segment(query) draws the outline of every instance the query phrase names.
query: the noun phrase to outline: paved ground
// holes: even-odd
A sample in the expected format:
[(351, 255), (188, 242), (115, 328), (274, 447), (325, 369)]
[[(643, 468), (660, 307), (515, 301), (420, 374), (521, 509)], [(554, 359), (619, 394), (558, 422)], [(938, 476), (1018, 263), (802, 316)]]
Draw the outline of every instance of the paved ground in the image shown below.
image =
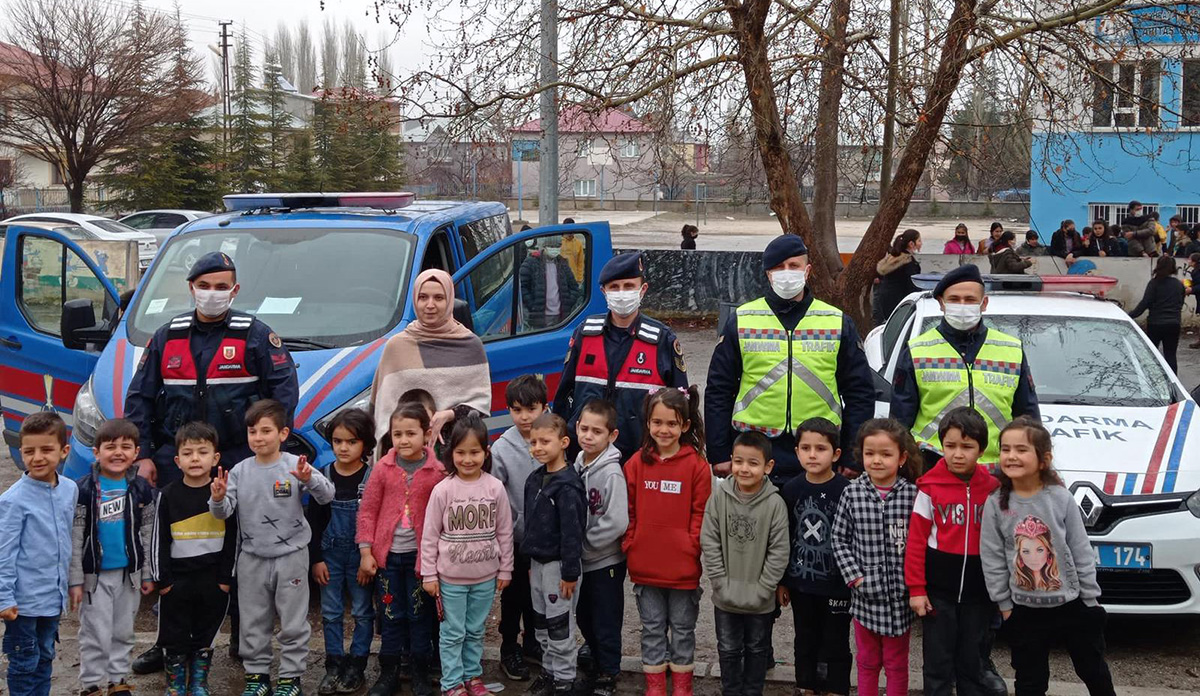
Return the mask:
[[(1200, 692), (1200, 617), (1136, 618), (1112, 616), (1107, 633), (1110, 661), (1119, 693), (1144, 696)], [(713, 345), (714, 333), (712, 327), (682, 324), (677, 326), (693, 381), (703, 385)], [(75, 690), (78, 672), (77, 621), (71, 616), (64, 621), (61, 633), (63, 640), (55, 667), (54, 696), (64, 696)], [(771, 696), (790, 695), (792, 622), (787, 613), (775, 630), (774, 643), (779, 666), (775, 676), (785, 681), (773, 683), (766, 692)], [(711, 674), (710, 665), (717, 660), (711, 603), (705, 595), (697, 631), (697, 656), (700, 674)], [(627, 593), (623, 650), (628, 668), (637, 667), (639, 625), (631, 593)], [(222, 656), (216, 661), (214, 693), (220, 696), (241, 692), (241, 669)], [(1066, 655), (1060, 651), (1053, 656), (1053, 694), (1081, 694)], [(1181, 376), (1188, 387), (1200, 383), (1200, 351), (1183, 350), (1180, 356)], [(318, 662), (321, 646), (318, 612), (314, 612), (313, 663), (306, 676), (305, 689), (312, 695), (322, 672)], [(151, 644), (156, 621), (147, 602), (138, 617), (138, 651)], [(493, 613), (487, 638), (489, 661), (486, 667), (489, 681), (504, 684), (494, 660), (498, 639), (494, 628), (496, 617)], [(915, 633), (911, 660), (914, 692), (920, 688), (921, 641)], [(0, 490), (8, 487), (16, 477), (16, 470), (6, 454), (0, 455)], [(161, 676), (135, 678), (136, 687), (143, 692), (162, 692)], [(641, 681), (634, 673), (623, 676), (621, 694), (641, 694)], [(1006, 646), (1000, 644), (996, 651), (996, 661), (1004, 675), (1011, 677)], [(698, 680), (700, 694), (719, 694), (719, 682), (712, 677)], [(524, 685), (508, 684), (507, 692), (523, 693)], [(227, 634), (221, 634), (220, 646), (227, 645)]]

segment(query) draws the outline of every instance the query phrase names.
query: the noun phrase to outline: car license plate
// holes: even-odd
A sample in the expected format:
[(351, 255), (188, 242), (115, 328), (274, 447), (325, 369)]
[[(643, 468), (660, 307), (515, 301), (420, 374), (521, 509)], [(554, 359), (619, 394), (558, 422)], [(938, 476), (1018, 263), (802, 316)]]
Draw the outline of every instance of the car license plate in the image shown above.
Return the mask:
[(1147, 545), (1099, 544), (1093, 544), (1097, 566), (1101, 568), (1116, 569), (1147, 570), (1152, 569), (1151, 556), (1151, 547)]

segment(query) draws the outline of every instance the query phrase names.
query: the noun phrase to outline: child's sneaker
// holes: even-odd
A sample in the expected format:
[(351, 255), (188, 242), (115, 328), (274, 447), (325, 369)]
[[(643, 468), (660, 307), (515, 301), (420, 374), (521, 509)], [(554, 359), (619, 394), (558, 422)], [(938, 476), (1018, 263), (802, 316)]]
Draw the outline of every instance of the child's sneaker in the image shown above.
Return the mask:
[(281, 677), (270, 696), (303, 696), (300, 679), (296, 677)]
[(247, 674), (245, 678), (245, 687), (241, 696), (268, 696), (271, 691), (270, 679), (268, 674)]
[(442, 691), (442, 696), (470, 696), (464, 684), (461, 684), (448, 690)]
[(469, 696), (489, 696), (490, 692), (480, 677), (473, 677), (466, 682), (464, 686), (465, 686)]
[(506, 648), (502, 647), (501, 654), (501, 666), (503, 671), (508, 678), (515, 681), (525, 681), (529, 680), (531, 675), (530, 670), (523, 657), (519, 647), (510, 647)]
[(122, 680), (118, 683), (110, 683), (107, 688), (106, 692), (106, 696), (122, 696), (133, 693), (133, 688), (124, 680)]
[(543, 669), (525, 692), (527, 696), (548, 696), (553, 693), (554, 685), (554, 680)]
[(102, 692), (101, 686), (95, 686), (89, 687), (80, 691), (80, 696), (99, 696)]
[(614, 696), (616, 688), (616, 676), (608, 674), (599, 674), (593, 682), (590, 692), (592, 696)]

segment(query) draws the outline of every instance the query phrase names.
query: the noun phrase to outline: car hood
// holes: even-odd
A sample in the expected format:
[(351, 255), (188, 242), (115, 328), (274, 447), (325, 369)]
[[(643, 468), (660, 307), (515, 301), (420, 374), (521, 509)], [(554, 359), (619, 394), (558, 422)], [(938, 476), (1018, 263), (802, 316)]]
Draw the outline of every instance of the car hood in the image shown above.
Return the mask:
[(1126, 408), (1044, 404), (1040, 406), (1043, 423), (1052, 435), (1054, 447), (1054, 465), (1069, 485), (1079, 481), (1087, 481), (1108, 493), (1125, 495), (1170, 493), (1197, 490), (1200, 485), (1200, 426), (1195, 425), (1196, 403), (1189, 399), (1165, 407), (1149, 408)]

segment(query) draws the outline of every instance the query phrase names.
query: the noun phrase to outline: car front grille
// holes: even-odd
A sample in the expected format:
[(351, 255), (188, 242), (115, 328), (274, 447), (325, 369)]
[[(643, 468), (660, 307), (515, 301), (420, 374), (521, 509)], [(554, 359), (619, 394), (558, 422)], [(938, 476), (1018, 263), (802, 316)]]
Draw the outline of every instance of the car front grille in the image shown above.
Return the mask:
[[(1174, 512), (1185, 508), (1184, 501), (1176, 498), (1150, 501), (1124, 505), (1109, 505), (1104, 507), (1095, 523), (1088, 526), (1088, 531), (1093, 534), (1104, 534), (1109, 532), (1121, 521), (1136, 517)], [(1084, 506), (1091, 501), (1084, 501), (1080, 506), (1086, 518), (1091, 512)]]
[(1148, 571), (1134, 571), (1103, 569), (1097, 569), (1097, 576), (1102, 592), (1100, 601), (1104, 604), (1143, 606), (1162, 606), (1180, 604), (1190, 600), (1191, 592), (1185, 580), (1177, 571), (1168, 569), (1159, 569)]

